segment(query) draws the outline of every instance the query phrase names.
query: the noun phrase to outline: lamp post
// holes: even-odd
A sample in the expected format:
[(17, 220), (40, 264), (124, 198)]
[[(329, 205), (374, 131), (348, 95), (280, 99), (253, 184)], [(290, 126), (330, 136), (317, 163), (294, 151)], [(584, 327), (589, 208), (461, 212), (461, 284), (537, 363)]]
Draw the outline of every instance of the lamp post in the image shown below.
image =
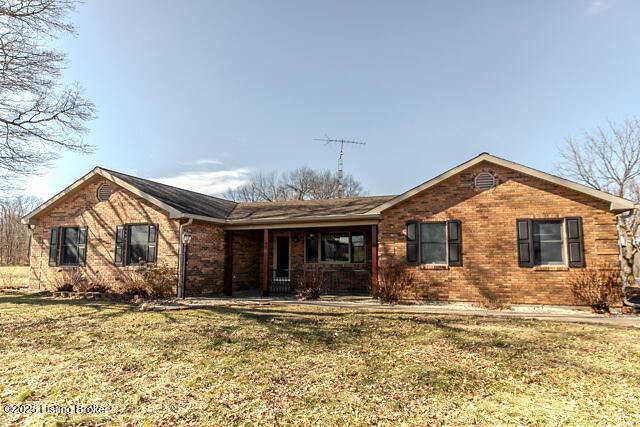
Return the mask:
[(192, 235), (191, 231), (187, 229), (182, 232), (181, 239), (182, 248), (181, 253), (180, 278), (177, 293), (177, 298), (185, 298), (185, 293), (187, 274), (187, 258), (188, 246), (191, 239)]

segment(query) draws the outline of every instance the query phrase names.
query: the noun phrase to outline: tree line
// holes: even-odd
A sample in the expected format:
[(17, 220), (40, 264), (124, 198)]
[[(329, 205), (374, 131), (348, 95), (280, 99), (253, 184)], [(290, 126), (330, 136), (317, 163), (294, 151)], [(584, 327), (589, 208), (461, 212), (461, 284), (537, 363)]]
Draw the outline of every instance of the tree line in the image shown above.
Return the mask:
[(29, 262), (29, 250), (30, 232), (28, 227), (21, 223), (21, 218), (35, 208), (41, 202), (37, 198), (24, 196), (0, 199), (0, 265), (27, 265)]

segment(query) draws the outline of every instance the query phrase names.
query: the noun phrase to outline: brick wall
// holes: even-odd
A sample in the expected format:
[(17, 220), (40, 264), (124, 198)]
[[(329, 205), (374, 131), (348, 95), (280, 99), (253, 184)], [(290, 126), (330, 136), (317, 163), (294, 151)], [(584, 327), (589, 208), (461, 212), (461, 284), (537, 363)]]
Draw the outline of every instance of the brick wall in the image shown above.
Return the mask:
[[(437, 300), (479, 301), (496, 300), (518, 303), (577, 304), (568, 283), (573, 269), (562, 267), (549, 270), (542, 267), (522, 268), (518, 266), (516, 238), (516, 218), (545, 219), (581, 216), (583, 221), (585, 259), (587, 267), (618, 262), (617, 233), (615, 223), (615, 214), (609, 211), (609, 203), (484, 161), (472, 169), (463, 172), (383, 212), (379, 228), (379, 249), (381, 266), (395, 258), (404, 260), (406, 253), (404, 230), (407, 220), (432, 221), (455, 219), (462, 221), (463, 266), (434, 270), (423, 266), (411, 267), (418, 279), (416, 286), (405, 294), (406, 298)], [(498, 186), (481, 193), (473, 187), (473, 177), (481, 171), (490, 171), (498, 177)]]
[(192, 231), (192, 238), (188, 247), (187, 275), (186, 296), (218, 294), (222, 293), (224, 284), (225, 248), (224, 231), (220, 225), (206, 222), (197, 221), (192, 224), (184, 227)]
[[(118, 267), (114, 265), (115, 232), (116, 225), (128, 223), (154, 223), (159, 225), (157, 253), (158, 263), (162, 263), (177, 271), (178, 235), (179, 224), (177, 220), (171, 220), (164, 211), (145, 200), (99, 176), (95, 176), (34, 219), (29, 285), (33, 289), (48, 289), (53, 285), (55, 276), (66, 274), (78, 270), (91, 280), (100, 280), (109, 283), (122, 278), (123, 273), (132, 267)], [(88, 226), (86, 266), (81, 267), (48, 267), (50, 228), (60, 226)], [(99, 202), (96, 196), (97, 190), (100, 185), (108, 182), (114, 192), (108, 200)]]

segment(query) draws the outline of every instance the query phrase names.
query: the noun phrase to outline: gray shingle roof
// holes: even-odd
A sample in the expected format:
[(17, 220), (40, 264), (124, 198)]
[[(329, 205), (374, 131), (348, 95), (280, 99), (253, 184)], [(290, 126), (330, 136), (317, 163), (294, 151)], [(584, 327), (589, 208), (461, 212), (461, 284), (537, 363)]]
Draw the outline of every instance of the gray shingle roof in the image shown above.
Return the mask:
[(225, 219), (233, 221), (256, 220), (264, 221), (290, 219), (294, 220), (310, 217), (363, 214), (376, 207), (394, 198), (396, 196), (379, 196), (316, 200), (239, 203), (187, 190), (107, 169), (100, 168), (166, 204), (186, 214), (199, 215), (220, 219)]
[(183, 189), (141, 178), (125, 174), (104, 168), (100, 168), (116, 177), (139, 189), (141, 191), (182, 212), (187, 214), (207, 216), (213, 218), (224, 219), (232, 212), (237, 203), (231, 201)]

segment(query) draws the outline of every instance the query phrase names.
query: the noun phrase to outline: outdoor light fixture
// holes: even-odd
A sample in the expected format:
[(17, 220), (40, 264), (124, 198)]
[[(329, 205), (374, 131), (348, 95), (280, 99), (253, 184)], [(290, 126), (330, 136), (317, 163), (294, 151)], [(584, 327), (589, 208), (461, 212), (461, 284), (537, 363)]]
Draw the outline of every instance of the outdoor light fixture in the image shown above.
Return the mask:
[(182, 236), (182, 243), (186, 245), (188, 245), (189, 244), (192, 237), (192, 235), (191, 230), (187, 229), (188, 230), (183, 231)]
[(187, 278), (187, 247), (191, 240), (192, 236), (191, 230), (187, 229), (182, 232), (181, 238), (182, 246), (181, 255), (182, 259), (180, 271), (180, 278), (177, 291), (177, 298), (184, 298)]

